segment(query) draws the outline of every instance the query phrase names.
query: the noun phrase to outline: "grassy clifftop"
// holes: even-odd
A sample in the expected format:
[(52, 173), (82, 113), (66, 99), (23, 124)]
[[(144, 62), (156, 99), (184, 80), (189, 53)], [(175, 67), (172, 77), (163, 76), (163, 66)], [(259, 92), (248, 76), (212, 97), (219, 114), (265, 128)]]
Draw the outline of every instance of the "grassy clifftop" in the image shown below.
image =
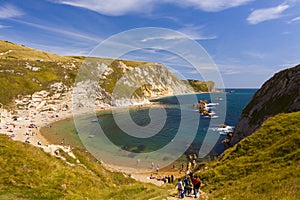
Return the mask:
[[(143, 85), (143, 87), (136, 91), (137, 96), (157, 95), (172, 92), (177, 92), (178, 88), (187, 88), (187, 85), (173, 75), (161, 64), (157, 63), (123, 60), (118, 60), (102, 58), (89, 58), (82, 56), (62, 56), (37, 50), (9, 42), (0, 40), (0, 80), (1, 84), (0, 97), (0, 104), (10, 108), (14, 106), (14, 100), (20, 96), (31, 95), (35, 92), (43, 90), (49, 91), (52, 84), (60, 82), (69, 89), (73, 86), (79, 69), (84, 62), (85, 65), (98, 66), (101, 64), (101, 69), (95, 69), (104, 71), (99, 79), (99, 85), (103, 90), (103, 96), (110, 96), (117, 81), (126, 73), (132, 69), (137, 67), (144, 66), (144, 72), (140, 74), (150, 78), (146, 74), (148, 73), (156, 78), (151, 85)], [(194, 89), (207, 91), (207, 87), (205, 83), (201, 85), (193, 85)], [(189, 91), (181, 92), (179, 93), (191, 92)], [(162, 88), (161, 91), (156, 88)]]
[(42, 61), (42, 60), (47, 62), (50, 61), (66, 61), (70, 60), (70, 58), (61, 56), (54, 54), (41, 51), (30, 48), (7, 41), (0, 40), (0, 59), (16, 59), (20, 60), (37, 61), (37, 60)]
[(163, 197), (167, 195), (163, 188), (158, 188), (153, 185), (140, 183), (120, 173), (107, 171), (102, 165), (89, 154), (80, 149), (75, 149), (73, 152), (80, 161), (74, 168), (63, 161), (48, 154), (37, 148), (27, 144), (19, 142), (15, 142), (3, 135), (0, 135), (0, 199), (148, 199), (159, 196)]
[(207, 165), (208, 169), (203, 169), (199, 174), (205, 184), (204, 190), (212, 193), (213, 199), (221, 199), (225, 197), (229, 199), (293, 199), (295, 200), (300, 198), (300, 126), (300, 112), (286, 114), (280, 114), (271, 118), (264, 123), (261, 128), (250, 136), (244, 139), (232, 148), (228, 149), (220, 159)]
[(187, 82), (192, 87), (195, 92), (212, 92), (216, 91), (215, 85), (216, 84), (212, 81), (203, 82), (198, 80), (194, 80), (188, 79)]
[[(7, 107), (13, 107), (13, 100), (17, 98), (20, 95), (24, 96), (26, 95), (30, 95), (37, 91), (44, 90), (49, 91), (51, 84), (59, 82), (63, 83), (67, 87), (72, 87), (74, 83), (78, 70), (86, 59), (84, 56), (62, 56), (30, 48), (9, 42), (0, 40), (0, 80), (1, 84), (0, 97), (0, 103)], [(88, 61), (93, 60), (108, 65), (114, 71), (109, 78), (108, 82), (116, 81), (116, 78), (120, 77), (122, 74), (117, 64), (122, 63), (126, 66), (133, 68), (142, 65), (148, 64), (149, 63), (126, 60), (117, 60), (101, 58), (88, 58)], [(106, 83), (101, 84), (109, 91), (109, 87), (110, 85)]]

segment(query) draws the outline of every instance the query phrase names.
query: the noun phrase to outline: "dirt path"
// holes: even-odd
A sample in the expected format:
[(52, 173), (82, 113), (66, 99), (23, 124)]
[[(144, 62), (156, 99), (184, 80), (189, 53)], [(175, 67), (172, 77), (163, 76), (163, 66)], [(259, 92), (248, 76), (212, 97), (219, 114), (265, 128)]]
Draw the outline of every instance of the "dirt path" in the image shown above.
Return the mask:
[[(171, 196), (166, 199), (168, 200), (175, 200), (180, 199), (178, 193), (177, 195), (177, 191), (174, 190), (173, 193), (171, 190)], [(199, 195), (198, 199), (204, 200), (208, 200), (209, 199), (207, 194), (204, 192), (200, 190), (199, 191)], [(184, 199), (195, 199), (193, 194), (189, 196), (185, 196)]]

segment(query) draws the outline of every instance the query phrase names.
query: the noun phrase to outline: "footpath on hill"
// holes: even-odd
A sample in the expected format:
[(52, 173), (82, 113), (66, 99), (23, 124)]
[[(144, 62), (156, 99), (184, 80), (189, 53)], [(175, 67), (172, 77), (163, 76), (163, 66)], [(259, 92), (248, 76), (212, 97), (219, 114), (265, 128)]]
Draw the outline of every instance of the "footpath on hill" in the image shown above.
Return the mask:
[[(180, 199), (178, 193), (177, 195), (177, 191), (169, 191), (171, 192), (171, 196), (166, 199), (169, 200), (173, 200)], [(208, 200), (209, 199), (207, 194), (204, 192), (200, 190), (199, 191), (199, 195), (198, 199), (204, 200)], [(193, 193), (192, 195), (186, 196), (185, 195), (184, 199), (195, 199)]]

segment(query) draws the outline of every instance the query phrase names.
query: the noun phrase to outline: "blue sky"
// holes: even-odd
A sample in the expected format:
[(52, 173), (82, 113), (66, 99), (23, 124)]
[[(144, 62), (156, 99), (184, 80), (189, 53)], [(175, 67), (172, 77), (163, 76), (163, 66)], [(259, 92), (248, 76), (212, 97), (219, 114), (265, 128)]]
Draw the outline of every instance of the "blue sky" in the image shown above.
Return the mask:
[[(31, 47), (63, 55), (86, 55), (100, 43), (112, 35), (131, 29), (145, 27), (160, 27), (167, 28), (182, 32), (198, 42), (208, 53), (219, 69), (226, 87), (260, 87), (264, 81), (280, 70), (300, 63), (300, 0), (294, 0), (180, 0), (113, 0), (107, 1), (93, 0), (0, 0), (0, 39), (10, 41)], [(187, 78), (197, 78), (192, 68), (181, 68), (177, 65), (177, 69)], [(161, 55), (153, 55), (147, 58), (141, 55), (132, 55), (128, 57), (146, 60), (152, 59), (156, 61), (155, 56), (161, 59)]]

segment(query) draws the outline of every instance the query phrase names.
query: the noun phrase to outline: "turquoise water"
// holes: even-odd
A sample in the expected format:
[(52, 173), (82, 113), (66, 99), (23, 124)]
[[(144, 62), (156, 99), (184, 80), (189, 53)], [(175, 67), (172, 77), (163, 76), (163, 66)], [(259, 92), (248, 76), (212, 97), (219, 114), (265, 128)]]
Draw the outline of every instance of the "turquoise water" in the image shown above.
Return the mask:
[[(202, 157), (213, 155), (218, 155), (225, 150), (222, 140), (227, 137), (210, 129), (224, 123), (227, 125), (235, 126), (243, 109), (251, 99), (257, 89), (228, 89), (226, 94), (209, 94), (183, 95), (167, 97), (153, 100), (160, 103), (161, 107), (132, 109), (128, 110), (124, 109), (98, 114), (96, 120), (92, 117), (84, 117), (84, 119), (77, 120), (76, 126), (80, 133), (79, 135), (83, 142), (93, 154), (107, 162), (115, 160), (117, 164), (128, 162), (133, 162), (136, 160), (143, 160), (149, 167), (149, 162), (155, 159), (161, 163), (165, 161), (168, 164), (175, 160), (183, 154), (189, 154), (194, 153)], [(220, 117), (214, 119), (209, 119), (202, 117), (199, 113), (192, 105), (200, 100), (206, 100), (218, 103), (212, 110)], [(217, 100), (220, 96), (223, 100)], [(135, 160), (128, 160), (130, 158)]]

